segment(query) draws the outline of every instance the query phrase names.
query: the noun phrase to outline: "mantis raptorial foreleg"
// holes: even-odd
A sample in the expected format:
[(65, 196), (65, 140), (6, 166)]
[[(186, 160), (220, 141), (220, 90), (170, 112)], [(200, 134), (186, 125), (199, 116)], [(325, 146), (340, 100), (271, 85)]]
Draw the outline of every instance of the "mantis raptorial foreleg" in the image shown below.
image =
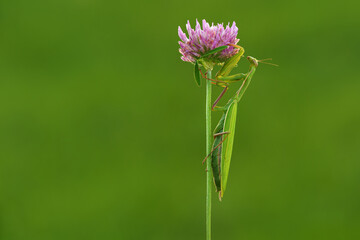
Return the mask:
[(217, 73), (214, 79), (207, 78), (202, 72), (200, 68), (199, 69), (200, 72), (204, 78), (213, 82), (213, 84), (224, 87), (231, 83), (239, 81), (244, 80), (246, 76), (246, 74), (238, 73), (240, 74), (229, 75), (230, 73), (237, 64), (243, 55), (244, 53), (244, 49), (240, 46), (232, 44), (228, 44), (228, 45), (239, 49), (238, 53), (231, 57), (227, 60), (225, 62), (221, 68)]
[[(212, 110), (214, 111), (215, 110), (219, 111), (220, 110), (224, 110), (224, 108), (218, 107), (216, 106), (217, 104), (228, 89), (228, 86), (225, 86), (224, 90), (223, 90), (215, 101), (212, 106)], [(245, 80), (249, 73), (245, 74), (242, 73), (238, 74), (239, 76), (240, 74), (244, 77), (243, 78), (242, 80)], [(243, 85), (244, 85), (245, 81), (243, 81), (243, 82), (240, 88), (240, 90)]]
[(214, 84), (225, 88), (221, 93), (214, 103), (212, 107), (213, 111), (217, 104), (223, 96), (228, 89), (229, 84), (236, 82), (245, 80), (247, 74), (240, 73), (232, 75), (229, 75), (232, 70), (237, 66), (237, 64), (243, 55), (244, 53), (244, 49), (240, 46), (232, 44), (228, 44), (228, 45), (239, 49), (238, 53), (233, 56), (226, 61), (223, 65), (221, 69), (216, 73), (215, 79), (211, 79), (204, 76), (199, 67), (199, 70), (202, 76), (206, 79), (210, 81)]

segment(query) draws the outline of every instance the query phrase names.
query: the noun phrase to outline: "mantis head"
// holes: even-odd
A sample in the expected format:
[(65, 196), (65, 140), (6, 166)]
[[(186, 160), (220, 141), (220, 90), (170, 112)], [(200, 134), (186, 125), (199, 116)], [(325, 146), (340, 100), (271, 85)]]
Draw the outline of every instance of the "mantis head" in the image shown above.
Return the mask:
[(256, 58), (249, 56), (247, 56), (247, 58), (250, 63), (251, 64), (255, 66), (256, 68), (258, 65), (258, 60)]

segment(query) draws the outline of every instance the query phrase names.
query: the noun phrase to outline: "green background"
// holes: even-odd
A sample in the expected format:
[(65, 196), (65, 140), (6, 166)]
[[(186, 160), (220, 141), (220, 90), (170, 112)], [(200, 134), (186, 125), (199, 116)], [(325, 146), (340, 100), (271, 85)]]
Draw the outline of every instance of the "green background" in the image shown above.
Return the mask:
[[(238, 110), (237, 130), (228, 187), (222, 203), (213, 196), (213, 239), (276, 240), (330, 239), (351, 240), (360, 238), (360, 79), (359, 64), (360, 22), (357, 1), (126, 1), (70, 0), (54, 1), (0, 0), (0, 240), (115, 239), (205, 239), (205, 172), (201, 162), (205, 154), (205, 89), (196, 87), (193, 77), (193, 66), (179, 60), (177, 26), (185, 27), (188, 18), (194, 26), (196, 18), (216, 22), (237, 22), (240, 42), (248, 54), (259, 59), (272, 57), (280, 68), (261, 64)], [(243, 59), (236, 72), (246, 72), (249, 64)]]

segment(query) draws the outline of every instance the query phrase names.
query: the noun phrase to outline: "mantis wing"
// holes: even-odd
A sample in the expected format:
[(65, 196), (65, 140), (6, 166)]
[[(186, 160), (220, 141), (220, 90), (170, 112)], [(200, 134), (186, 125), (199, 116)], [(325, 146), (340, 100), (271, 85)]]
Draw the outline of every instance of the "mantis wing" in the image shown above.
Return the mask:
[(222, 146), (220, 144), (220, 146), (216, 148), (215, 147), (221, 143), (223, 135), (220, 136), (217, 136), (214, 141), (214, 145), (213, 145), (215, 149), (214, 150), (212, 154), (212, 159), (211, 157), (212, 162), (211, 165), (212, 163), (213, 178), (217, 193), (221, 191), (221, 172), (220, 170)]
[(223, 142), (222, 146), (221, 159), (221, 191), (220, 196), (222, 199), (226, 187), (229, 171), (232, 153), (234, 139), (235, 129), (237, 110), (237, 101), (233, 101), (226, 114), (223, 131), (225, 132), (229, 132), (228, 136), (227, 137)]
[[(215, 137), (213, 145), (213, 150), (211, 158), (212, 162), (212, 167), (214, 183), (216, 188), (216, 191), (219, 192), (221, 191), (221, 171), (220, 167), (221, 161), (222, 143), (221, 142), (223, 139), (224, 135), (219, 135)], [(224, 122), (226, 114), (224, 113), (215, 129), (214, 134), (220, 133), (224, 132), (223, 131)]]

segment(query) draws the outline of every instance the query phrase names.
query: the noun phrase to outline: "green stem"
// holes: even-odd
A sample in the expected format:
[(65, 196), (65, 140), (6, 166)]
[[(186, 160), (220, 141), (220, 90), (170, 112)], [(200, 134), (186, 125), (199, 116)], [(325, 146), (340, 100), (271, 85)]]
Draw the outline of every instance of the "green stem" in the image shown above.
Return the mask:
[[(212, 178), (211, 161), (211, 157), (209, 157), (206, 164), (206, 168), (207, 170), (206, 175), (207, 179), (206, 183), (206, 240), (211, 240), (211, 205), (212, 183)], [(212, 145), (212, 139), (211, 118), (211, 110), (212, 106), (211, 102), (212, 86), (211, 81), (206, 81), (206, 155), (209, 155), (211, 151)], [(211, 74), (211, 70), (207, 70), (207, 78), (211, 79), (212, 78)]]

